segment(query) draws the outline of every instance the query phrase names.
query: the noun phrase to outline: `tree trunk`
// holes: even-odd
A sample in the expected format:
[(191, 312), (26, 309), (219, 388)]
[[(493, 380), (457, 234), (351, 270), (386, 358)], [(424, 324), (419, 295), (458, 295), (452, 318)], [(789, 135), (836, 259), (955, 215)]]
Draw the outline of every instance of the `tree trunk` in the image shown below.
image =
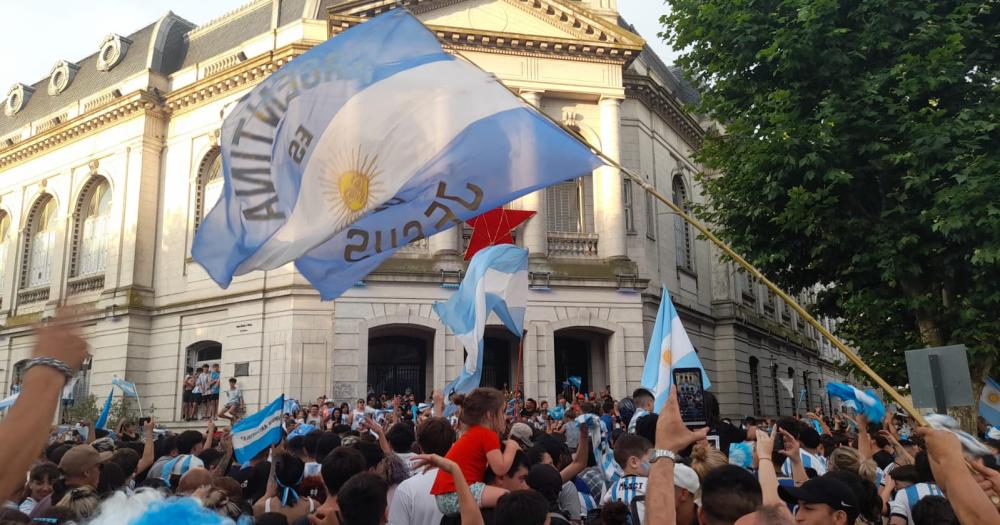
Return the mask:
[(970, 366), (970, 374), (972, 386), (973, 402), (972, 406), (954, 407), (949, 409), (949, 415), (957, 419), (962, 429), (974, 435), (979, 435), (978, 420), (978, 404), (986, 379), (995, 359), (991, 356), (989, 357), (984, 357)]

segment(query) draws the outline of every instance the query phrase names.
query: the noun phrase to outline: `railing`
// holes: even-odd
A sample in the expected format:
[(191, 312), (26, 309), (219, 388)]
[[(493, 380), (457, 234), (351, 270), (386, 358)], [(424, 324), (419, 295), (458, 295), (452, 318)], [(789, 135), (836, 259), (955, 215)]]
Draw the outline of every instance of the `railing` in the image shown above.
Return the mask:
[(93, 275), (74, 278), (69, 280), (67, 284), (67, 295), (75, 295), (95, 291), (103, 290), (105, 281), (104, 274)]
[(548, 232), (548, 252), (550, 257), (568, 257), (589, 258), (598, 256), (598, 233), (552, 232)]
[(50, 289), (47, 285), (46, 287), (39, 287), (20, 291), (18, 294), (18, 304), (27, 304), (49, 300), (49, 293)]

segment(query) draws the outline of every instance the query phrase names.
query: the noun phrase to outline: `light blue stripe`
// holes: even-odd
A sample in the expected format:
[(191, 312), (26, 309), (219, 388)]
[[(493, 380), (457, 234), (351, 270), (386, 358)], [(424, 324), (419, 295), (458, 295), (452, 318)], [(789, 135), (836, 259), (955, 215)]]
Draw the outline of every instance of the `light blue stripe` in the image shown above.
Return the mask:
[[(268, 431), (262, 434), (252, 442), (242, 447), (233, 449), (238, 462), (242, 464), (248, 461), (265, 449), (274, 444), (280, 442), (283, 432), (279, 424)], [(281, 418), (281, 412), (284, 406), (284, 395), (281, 395), (260, 411), (248, 417), (241, 420), (233, 426), (231, 433), (235, 434), (260, 427), (268, 420), (274, 417)]]

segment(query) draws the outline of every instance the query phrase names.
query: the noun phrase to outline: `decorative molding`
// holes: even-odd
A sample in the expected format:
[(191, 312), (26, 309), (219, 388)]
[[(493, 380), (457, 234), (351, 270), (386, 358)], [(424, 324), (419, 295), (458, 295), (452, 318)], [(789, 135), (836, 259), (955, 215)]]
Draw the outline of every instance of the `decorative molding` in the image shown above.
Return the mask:
[(113, 89), (100, 94), (83, 102), (83, 111), (86, 113), (96, 109), (122, 96), (120, 89)]
[[(560, 58), (621, 64), (625, 67), (641, 53), (642, 46), (618, 44), (586, 40), (577, 40), (554, 37), (490, 31), (434, 25), (428, 25), (445, 48), (451, 50), (471, 50), (491, 52), (502, 54), (528, 56), (559, 56)], [(331, 37), (363, 22), (364, 18), (352, 16), (334, 15), (329, 19), (329, 30)]]
[(80, 67), (76, 64), (62, 60), (57, 63), (50, 72), (49, 78), (49, 82), (47, 91), (50, 96), (55, 96), (63, 92), (70, 84)]
[(64, 112), (60, 114), (46, 119), (40, 122), (35, 126), (36, 132), (40, 133), (53, 128), (68, 120), (68, 112)]
[(669, 123), (692, 148), (696, 149), (700, 147), (705, 131), (681, 105), (679, 101), (664, 87), (653, 81), (650, 77), (638, 75), (624, 74), (623, 79), (626, 97), (638, 100), (646, 105), (658, 115)]
[(116, 34), (109, 34), (104, 39), (99, 47), (97, 63), (96, 66), (99, 71), (109, 71), (120, 63), (126, 54), (132, 41), (126, 38)]
[(18, 113), (26, 104), (35, 90), (33, 87), (20, 83), (15, 83), (9, 90), (4, 102), (4, 112), (9, 118)]
[(224, 57), (209, 64), (204, 66), (203, 71), (202, 78), (211, 76), (231, 68), (245, 61), (248, 58), (244, 52), (240, 51), (239, 53)]

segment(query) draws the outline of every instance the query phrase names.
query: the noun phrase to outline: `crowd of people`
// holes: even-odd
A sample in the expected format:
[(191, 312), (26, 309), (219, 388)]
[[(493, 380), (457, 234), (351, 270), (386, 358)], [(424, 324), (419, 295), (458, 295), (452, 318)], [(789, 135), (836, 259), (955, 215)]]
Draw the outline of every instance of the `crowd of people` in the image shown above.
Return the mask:
[[(354, 405), (321, 398), (305, 406), (286, 404), (283, 439), (242, 464), (235, 461), (230, 427), (216, 424), (218, 414), (234, 419), (242, 407), (242, 393), (225, 397), (227, 407), (211, 406), (193, 414), (185, 405), (185, 418), (206, 417), (206, 429), (174, 433), (157, 428), (156, 421), (125, 422), (112, 432), (101, 429), (58, 435), (49, 427), (62, 384), (83, 362), (87, 346), (67, 328), (54, 325), (40, 329), (34, 362), (23, 374), (22, 397), (35, 403), (13, 405), (0, 426), (0, 487), (6, 497), (0, 523), (96, 524), (217, 523), (324, 525), (434, 525), (446, 523), (516, 525), (621, 524), (645, 525), (740, 524), (879, 525), (1000, 524), (1000, 475), (996, 462), (1000, 441), (995, 428), (984, 440), (994, 455), (971, 457), (953, 432), (919, 427), (907, 418), (892, 415), (879, 422), (816, 410), (797, 417), (720, 419), (711, 393), (705, 393), (707, 426), (694, 430), (685, 423), (675, 390), (657, 415), (652, 394), (642, 389), (616, 400), (608, 388), (594, 394), (569, 389), (551, 404), (486, 387), (453, 397), (449, 408), (439, 391), (423, 404), (411, 392), (355, 400)], [(206, 380), (195, 376), (191, 389), (217, 397), (221, 378), (209, 369)], [(218, 399), (194, 400), (196, 408)]]

